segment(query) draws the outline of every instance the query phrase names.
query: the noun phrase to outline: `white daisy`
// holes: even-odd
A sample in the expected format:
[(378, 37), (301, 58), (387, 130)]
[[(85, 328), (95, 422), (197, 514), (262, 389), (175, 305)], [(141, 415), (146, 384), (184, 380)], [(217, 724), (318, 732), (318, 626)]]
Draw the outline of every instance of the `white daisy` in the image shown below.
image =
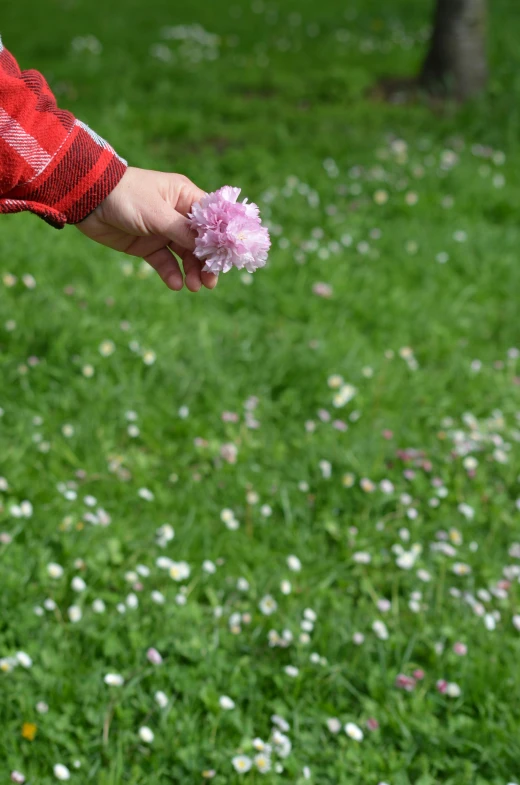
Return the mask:
[(267, 616), (273, 614), (277, 609), (277, 603), (271, 595), (265, 595), (261, 600), (259, 604), (259, 608), (262, 613)]
[(61, 764), (56, 764), (53, 768), (54, 776), (59, 780), (65, 781), (70, 779), (70, 771), (65, 765)]
[(287, 564), (290, 570), (294, 572), (298, 572), (302, 570), (302, 565), (300, 560), (297, 556), (293, 555), (289, 555), (287, 558)]
[(254, 762), (257, 768), (260, 773), (266, 773), (270, 771), (271, 767), (271, 761), (270, 756), (263, 752), (257, 754), (254, 758)]
[(62, 566), (56, 563), (50, 563), (47, 565), (47, 569), (48, 575), (52, 578), (57, 579), (62, 577), (64, 571)]
[(80, 593), (86, 590), (87, 586), (85, 582), (81, 577), (75, 576), (71, 582), (71, 587), (74, 592)]
[(104, 357), (110, 357), (114, 352), (116, 347), (112, 340), (105, 340), (100, 344), (99, 349), (100, 354)]
[(328, 718), (326, 722), (329, 731), (334, 734), (338, 734), (342, 728), (341, 721), (337, 718)]
[(252, 760), (248, 756), (242, 755), (237, 755), (232, 760), (232, 764), (235, 770), (239, 773), (245, 773), (249, 771), (252, 767)]
[(354, 723), (349, 722), (345, 726), (345, 733), (352, 739), (358, 742), (362, 741), (364, 737), (363, 733), (359, 726)]
[(189, 578), (191, 570), (187, 562), (183, 561), (179, 562), (172, 562), (171, 566), (169, 570), (170, 577), (177, 582), (180, 582)]
[(154, 497), (154, 495), (149, 489), (145, 488), (140, 488), (138, 491), (138, 496), (144, 500), (149, 501), (153, 501)]
[(148, 726), (143, 726), (139, 729), (138, 734), (142, 741), (147, 744), (151, 744), (154, 739), (154, 733)]
[(16, 652), (16, 659), (19, 665), (27, 669), (32, 667), (33, 662), (30, 656), (26, 653), (22, 651)]
[(161, 691), (157, 691), (154, 696), (154, 698), (156, 702), (159, 706), (161, 708), (165, 708), (168, 704), (169, 700), (167, 696), (164, 692)]
[(80, 607), (75, 605), (73, 605), (68, 608), (68, 614), (69, 618), (72, 623), (76, 623), (80, 621), (82, 617), (82, 611)]
[(124, 685), (124, 677), (119, 674), (109, 673), (105, 675), (104, 680), (105, 684), (111, 686), (115, 686), (119, 687)]
[(372, 628), (377, 637), (381, 640), (387, 640), (389, 636), (388, 630), (385, 624), (381, 620), (377, 620), (372, 623)]

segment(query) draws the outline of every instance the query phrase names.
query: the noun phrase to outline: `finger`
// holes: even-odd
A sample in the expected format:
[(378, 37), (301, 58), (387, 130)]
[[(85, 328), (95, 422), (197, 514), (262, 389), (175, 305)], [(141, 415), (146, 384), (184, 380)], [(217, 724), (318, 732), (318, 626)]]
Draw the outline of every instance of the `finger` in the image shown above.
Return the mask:
[(163, 236), (149, 235), (145, 236), (132, 238), (130, 244), (126, 246), (125, 253), (135, 256), (145, 258), (157, 251), (169, 245), (169, 239)]
[(193, 251), (195, 247), (195, 240), (196, 234), (191, 228), (189, 220), (178, 212), (165, 202), (160, 211), (154, 217), (153, 225), (151, 227), (151, 233), (167, 237), (171, 241), (183, 249)]
[[(204, 263), (189, 251), (184, 250), (174, 243), (169, 243), (169, 247), (182, 259), (184, 267), (184, 272), (186, 276), (186, 286), (193, 291), (198, 291), (201, 283), (207, 289), (214, 289), (218, 282), (218, 276), (213, 273), (203, 273), (202, 270)], [(198, 288), (191, 289), (191, 282)], [(192, 271), (188, 282), (188, 270)]]
[(195, 202), (198, 202), (207, 194), (195, 185), (192, 181), (187, 178), (183, 178), (184, 182), (178, 194), (177, 202), (175, 206), (177, 211), (183, 216), (187, 216)]
[(181, 290), (183, 286), (183, 277), (178, 262), (167, 247), (164, 247), (144, 257), (145, 261), (153, 267), (167, 286), (172, 290), (177, 291)]
[(201, 279), (202, 283), (206, 288), (211, 290), (215, 288), (218, 282), (218, 275), (212, 273), (206, 272), (201, 272)]
[(202, 284), (201, 275), (201, 263), (191, 252), (187, 251), (183, 253), (182, 258), (185, 275), (185, 282), (188, 289), (193, 292), (198, 292), (200, 289)]

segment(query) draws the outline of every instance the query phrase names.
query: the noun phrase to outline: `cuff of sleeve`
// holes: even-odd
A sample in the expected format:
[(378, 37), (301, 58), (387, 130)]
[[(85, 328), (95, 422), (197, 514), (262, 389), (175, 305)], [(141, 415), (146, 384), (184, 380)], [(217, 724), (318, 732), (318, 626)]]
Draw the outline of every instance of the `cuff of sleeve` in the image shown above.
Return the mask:
[(110, 145), (81, 122), (76, 120), (74, 128), (69, 137), (67, 146), (60, 157), (56, 156), (36, 180), (17, 188), (0, 200), (0, 212), (16, 212), (28, 210), (38, 215), (54, 227), (61, 228), (65, 225), (79, 223), (97, 207), (117, 185), (127, 168), (127, 163), (119, 157)]

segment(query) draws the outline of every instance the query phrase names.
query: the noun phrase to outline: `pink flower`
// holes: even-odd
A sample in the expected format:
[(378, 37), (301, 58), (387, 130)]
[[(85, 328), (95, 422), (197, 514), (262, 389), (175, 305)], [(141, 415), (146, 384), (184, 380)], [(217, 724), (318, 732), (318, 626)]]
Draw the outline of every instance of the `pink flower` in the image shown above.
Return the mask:
[(155, 665), (160, 665), (163, 663), (163, 659), (160, 653), (154, 648), (149, 648), (146, 655), (149, 662)]
[(416, 680), (403, 674), (400, 674), (396, 677), (395, 684), (396, 688), (404, 689), (405, 691), (412, 692), (416, 685)]
[(467, 653), (467, 647), (464, 643), (460, 642), (456, 642), (453, 647), (453, 649), (454, 653), (460, 656), (465, 656)]
[(368, 730), (373, 731), (377, 730), (379, 727), (379, 722), (374, 718), (368, 718), (366, 724)]
[(204, 271), (214, 273), (227, 272), (234, 266), (240, 269), (244, 268), (251, 273), (266, 264), (270, 241), (268, 230), (261, 223), (258, 206), (253, 203), (237, 202), (241, 189), (229, 186), (225, 186), (217, 191), (204, 196), (199, 203), (195, 203), (189, 216), (192, 228), (197, 232), (195, 255), (205, 262)]
[(239, 420), (239, 416), (237, 413), (228, 411), (223, 411), (221, 417), (222, 421), (225, 422), (237, 423)]
[(420, 669), (417, 669), (413, 671), (413, 677), (418, 681), (422, 680), (425, 678), (425, 674), (424, 670)]
[(230, 443), (226, 443), (221, 446), (220, 453), (222, 459), (228, 463), (232, 464), (236, 463), (238, 453), (238, 449), (234, 444)]
[(436, 686), (438, 691), (442, 694), (446, 693), (448, 687), (448, 683), (446, 680), (442, 679), (436, 682)]
[(25, 776), (20, 772), (16, 770), (15, 770), (11, 772), (10, 778), (12, 782), (17, 783), (25, 783), (26, 781)]
[(312, 290), (315, 295), (325, 298), (330, 298), (333, 293), (333, 289), (329, 284), (322, 282), (318, 282), (313, 285)]

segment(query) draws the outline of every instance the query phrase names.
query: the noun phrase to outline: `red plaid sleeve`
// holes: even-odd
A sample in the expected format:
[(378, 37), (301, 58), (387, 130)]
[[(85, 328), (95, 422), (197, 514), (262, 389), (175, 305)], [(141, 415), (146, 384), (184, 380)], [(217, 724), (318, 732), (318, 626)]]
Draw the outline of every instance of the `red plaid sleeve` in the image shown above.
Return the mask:
[(34, 70), (21, 71), (12, 55), (4, 48), (0, 38), (0, 213), (31, 211), (58, 228), (79, 222), (97, 207), (118, 183), (127, 168), (126, 162), (117, 155), (110, 145), (70, 113), (59, 109), (50, 88), (42, 75)]

